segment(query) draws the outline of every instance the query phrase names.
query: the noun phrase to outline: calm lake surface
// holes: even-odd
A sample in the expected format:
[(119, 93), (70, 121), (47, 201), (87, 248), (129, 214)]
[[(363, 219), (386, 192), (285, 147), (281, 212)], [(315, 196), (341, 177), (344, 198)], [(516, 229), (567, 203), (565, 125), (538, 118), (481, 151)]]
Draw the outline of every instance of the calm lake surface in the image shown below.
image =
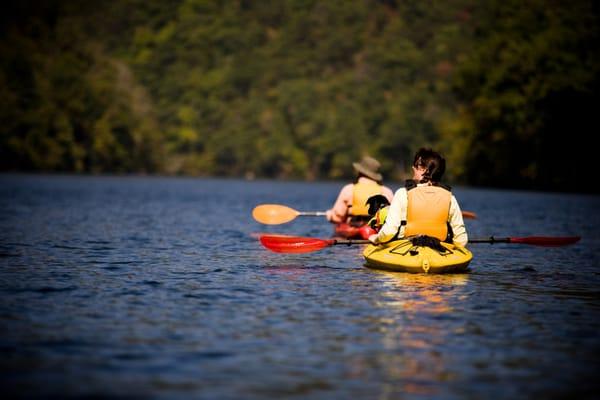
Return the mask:
[(575, 245), (556, 248), (498, 244), (473, 244), (471, 270), (466, 274), (436, 275), (381, 272), (364, 267), (360, 246), (335, 246), (308, 254), (274, 254), (261, 247), (256, 237), (260, 231), (329, 238), (333, 228), (322, 218), (301, 217), (283, 226), (264, 226), (251, 219), (251, 208), (262, 203), (281, 203), (303, 211), (323, 211), (332, 204), (343, 182), (313, 183), (169, 178), (0, 175), (0, 383), (3, 395), (18, 398), (61, 398), (88, 397), (232, 399), (537, 399), (598, 398), (600, 358), (600, 196), (454, 188), (462, 209), (477, 212), (479, 219), (466, 221), (470, 237), (551, 235), (556, 236), (581, 235), (583, 239)]

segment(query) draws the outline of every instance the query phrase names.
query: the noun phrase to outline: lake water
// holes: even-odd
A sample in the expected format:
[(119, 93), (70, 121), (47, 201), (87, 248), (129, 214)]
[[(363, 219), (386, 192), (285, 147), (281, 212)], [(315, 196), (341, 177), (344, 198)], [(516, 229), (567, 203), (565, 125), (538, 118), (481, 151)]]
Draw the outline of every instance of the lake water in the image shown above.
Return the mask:
[(575, 245), (555, 248), (498, 244), (473, 244), (471, 270), (466, 274), (436, 275), (382, 272), (364, 268), (360, 246), (335, 246), (307, 254), (274, 254), (261, 247), (256, 237), (261, 231), (329, 238), (333, 228), (322, 218), (301, 217), (283, 226), (262, 226), (251, 218), (252, 207), (264, 203), (281, 203), (303, 211), (321, 211), (332, 205), (342, 182), (315, 183), (140, 177), (100, 177), (4, 175), (0, 178), (0, 380), (3, 396), (35, 398), (188, 398), (205, 399), (507, 399), (598, 398), (600, 355), (600, 196), (454, 188), (463, 209), (476, 212), (480, 218), (466, 221), (470, 237), (547, 235), (554, 236), (580, 235), (583, 239)]

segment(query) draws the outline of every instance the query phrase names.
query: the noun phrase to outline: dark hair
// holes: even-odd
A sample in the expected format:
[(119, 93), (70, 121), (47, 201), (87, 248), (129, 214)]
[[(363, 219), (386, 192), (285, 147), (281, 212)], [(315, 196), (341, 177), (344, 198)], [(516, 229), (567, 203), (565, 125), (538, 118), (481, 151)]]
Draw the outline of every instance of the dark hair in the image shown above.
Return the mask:
[(439, 183), (445, 171), (445, 167), (446, 163), (444, 158), (438, 153), (428, 148), (421, 148), (415, 155), (413, 163), (413, 167), (421, 167), (426, 169), (419, 183), (425, 183), (430, 181), (434, 183)]
[(369, 197), (365, 204), (369, 206), (368, 211), (369, 216), (374, 216), (378, 210), (386, 206), (390, 205), (390, 203), (386, 197), (380, 194)]

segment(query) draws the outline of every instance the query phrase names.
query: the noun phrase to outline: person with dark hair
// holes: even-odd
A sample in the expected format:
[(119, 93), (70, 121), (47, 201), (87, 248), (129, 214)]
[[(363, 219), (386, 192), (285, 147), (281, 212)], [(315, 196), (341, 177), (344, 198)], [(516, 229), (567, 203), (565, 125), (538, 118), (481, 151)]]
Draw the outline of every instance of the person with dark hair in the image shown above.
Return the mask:
[(383, 225), (377, 234), (369, 235), (369, 240), (374, 244), (385, 243), (397, 238), (406, 238), (416, 236), (428, 236), (464, 247), (469, 240), (459, 205), (449, 186), (442, 184), (441, 180), (446, 168), (446, 161), (439, 153), (427, 148), (421, 148), (415, 155), (412, 167), (413, 173), (413, 179), (406, 181), (405, 187), (401, 188), (395, 193)]
[(326, 212), (326, 216), (329, 221), (335, 223), (349, 223), (355, 226), (364, 225), (370, 218), (368, 210), (370, 205), (366, 202), (370, 197), (380, 194), (384, 196), (391, 202), (393, 195), (392, 190), (382, 184), (382, 174), (379, 172), (380, 164), (374, 157), (364, 156), (360, 162), (354, 162), (353, 166), (358, 175), (355, 183), (351, 183), (344, 186), (339, 193), (333, 207)]

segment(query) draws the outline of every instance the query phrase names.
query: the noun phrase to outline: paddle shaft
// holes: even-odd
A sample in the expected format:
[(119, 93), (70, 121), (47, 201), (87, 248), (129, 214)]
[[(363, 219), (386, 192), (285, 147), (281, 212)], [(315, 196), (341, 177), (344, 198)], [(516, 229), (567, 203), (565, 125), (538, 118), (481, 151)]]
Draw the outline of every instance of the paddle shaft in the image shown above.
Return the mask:
[[(261, 223), (275, 225), (289, 222), (300, 216), (305, 216), (320, 217), (327, 216), (327, 211), (299, 211), (283, 205), (277, 204), (263, 204), (255, 207), (252, 212), (252, 215), (255, 220)], [(463, 217), (468, 218), (476, 218), (475, 214), (467, 211), (463, 212)]]
[(366, 244), (370, 244), (370, 240), (354, 239), (356, 240), (348, 239), (331, 239), (330, 238), (329, 243), (333, 245), (347, 245)]
[(492, 236), (490, 238), (476, 239), (469, 239), (469, 244), (474, 243), (488, 243), (492, 244), (497, 243), (525, 244), (530, 245), (552, 247), (568, 245), (578, 242), (581, 238), (580, 236), (557, 237), (543, 236), (517, 237), (512, 237), (496, 238)]
[[(492, 244), (497, 243), (512, 243), (511, 238), (507, 237), (503, 238), (497, 238), (493, 237), (485, 238), (469, 239), (468, 243), (488, 243)], [(333, 239), (328, 240), (331, 245), (341, 245), (368, 244), (372, 243), (368, 240), (355, 240)]]
[[(318, 217), (325, 216), (328, 214), (324, 211), (298, 211), (296, 216), (314, 216)], [(463, 218), (471, 219), (475, 219), (477, 218), (475, 213), (467, 211), (462, 211)]]
[[(275, 252), (286, 253), (305, 253), (319, 250), (332, 245), (356, 245), (369, 244), (369, 240), (333, 239), (323, 239), (307, 237), (297, 237), (281, 235), (262, 235), (259, 240), (265, 247)], [(550, 247), (564, 246), (575, 243), (581, 239), (579, 236), (563, 237), (546, 237), (542, 236), (497, 238), (493, 237), (482, 239), (471, 239), (468, 243), (502, 243), (521, 244)]]
[[(525, 237), (521, 238), (513, 237), (507, 237), (497, 238), (493, 236), (487, 238), (468, 239), (468, 244), (487, 243), (493, 244), (498, 243), (528, 244), (537, 245), (565, 245), (575, 243), (581, 238), (577, 237)], [(348, 245), (359, 244), (369, 244), (370, 240), (354, 240), (330, 239), (331, 244), (344, 244)]]
[(496, 238), (492, 236), (488, 238), (481, 238), (469, 239), (468, 242), (469, 244), (474, 243), (488, 243), (492, 244), (497, 243), (511, 243), (511, 237)]
[(322, 211), (299, 211), (297, 215), (300, 216), (313, 216), (317, 217), (326, 216), (326, 212)]
[[(326, 216), (327, 213), (324, 211), (297, 211), (297, 216)], [(463, 218), (472, 219), (476, 219), (477, 217), (475, 213), (468, 211), (464, 211), (462, 212)]]

